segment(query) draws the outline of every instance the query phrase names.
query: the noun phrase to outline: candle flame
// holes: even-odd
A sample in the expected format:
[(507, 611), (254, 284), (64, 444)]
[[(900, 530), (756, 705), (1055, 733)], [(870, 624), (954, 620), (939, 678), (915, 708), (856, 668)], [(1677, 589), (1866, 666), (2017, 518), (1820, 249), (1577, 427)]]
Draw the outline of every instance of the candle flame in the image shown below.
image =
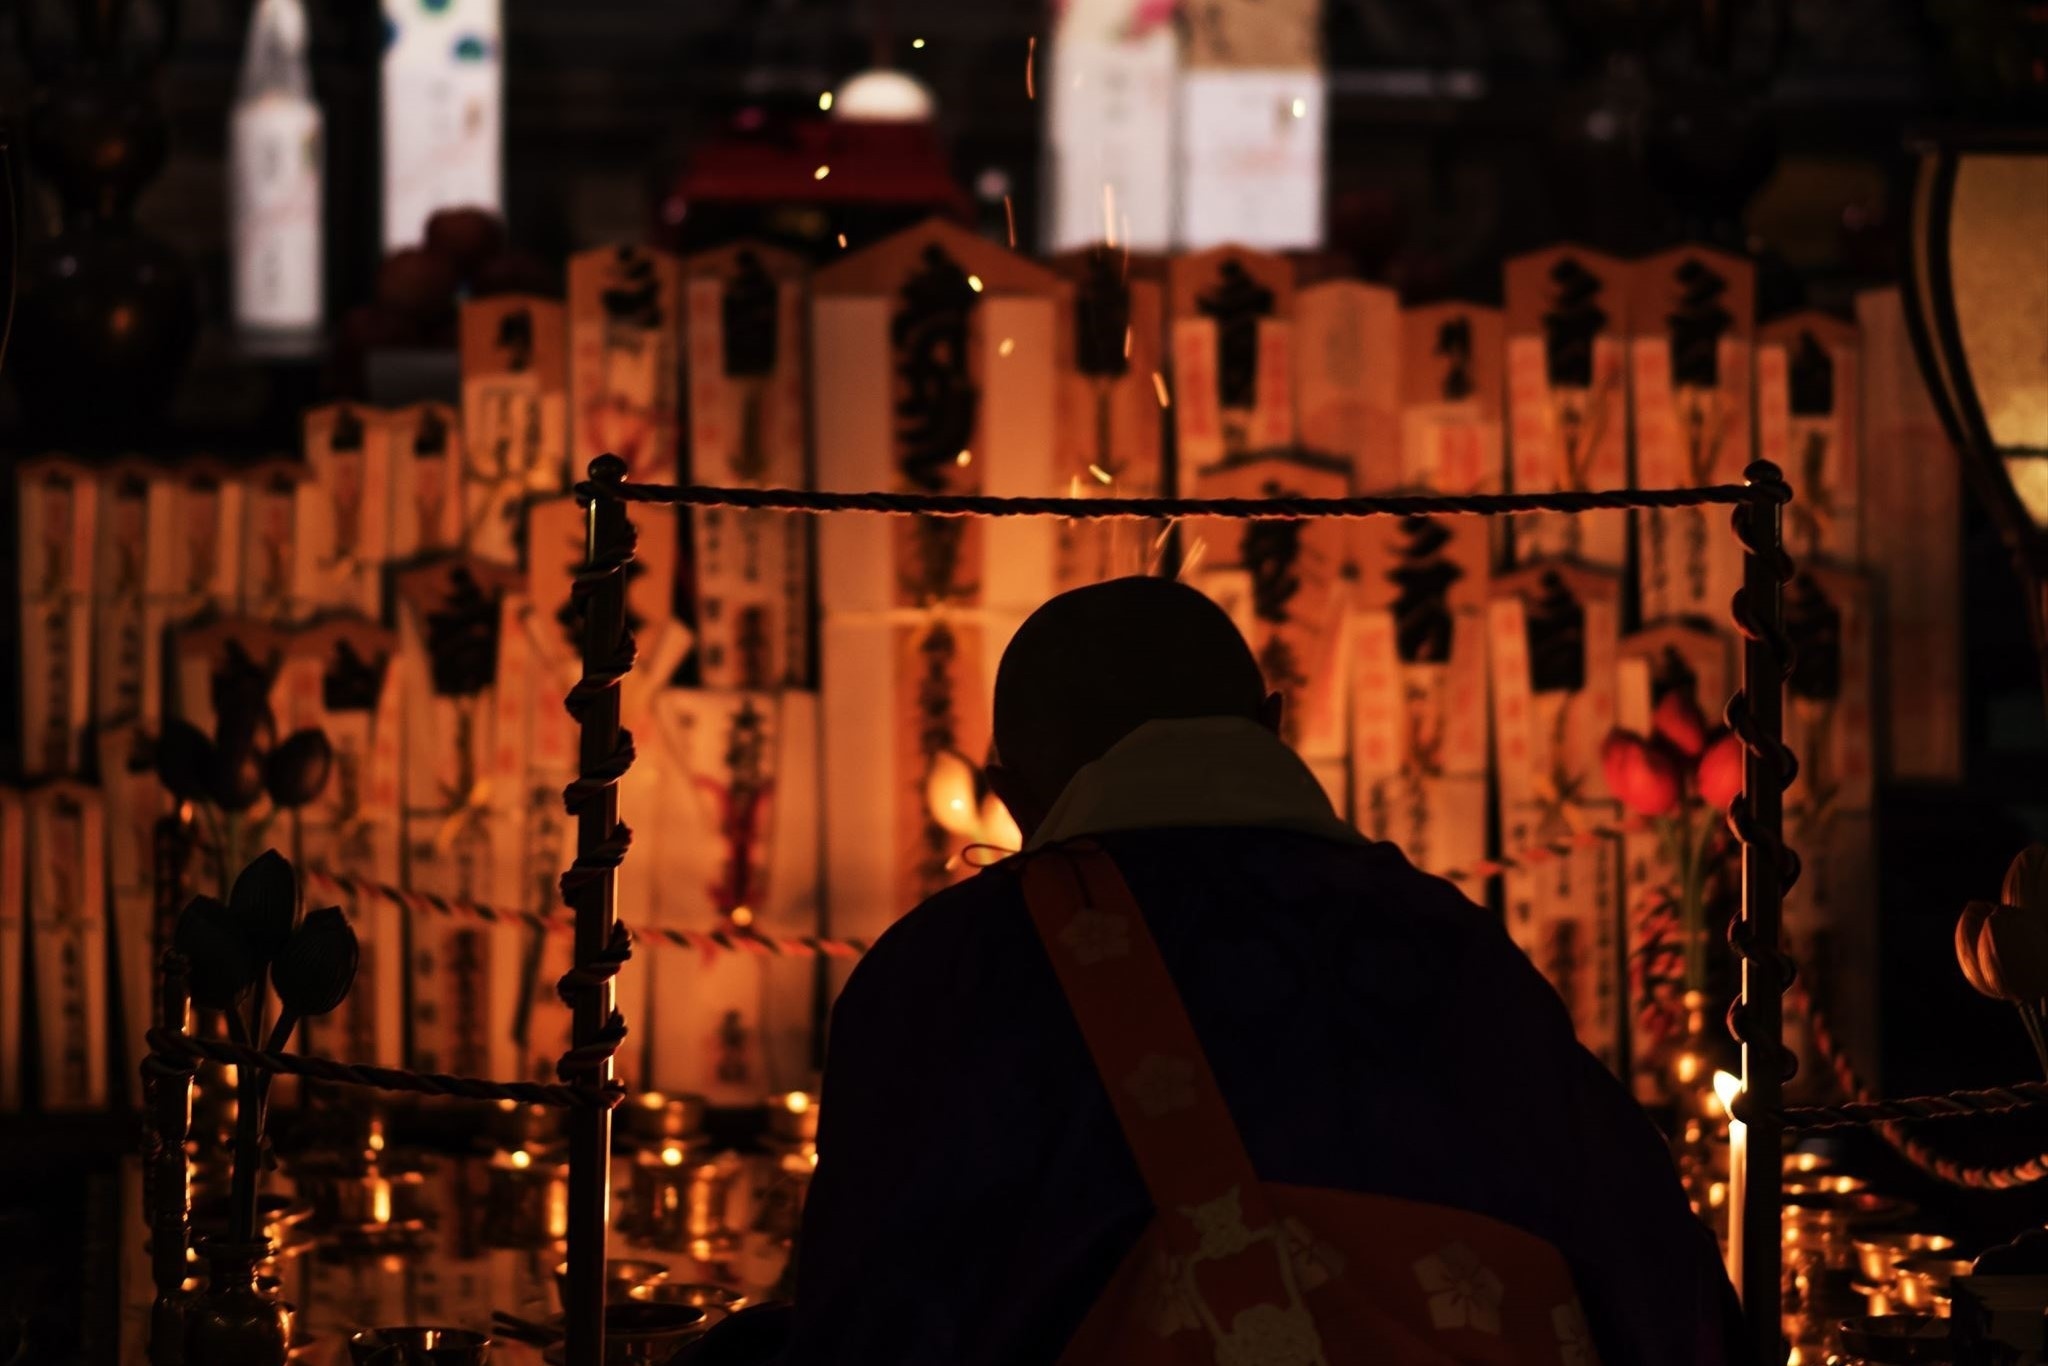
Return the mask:
[(1742, 1086), (1740, 1079), (1727, 1071), (1715, 1071), (1712, 1084), (1715, 1094), (1724, 1113), (1732, 1117), (1733, 1105), (1737, 1096), (1741, 1094)]
[(683, 1151), (678, 1147), (671, 1144), (662, 1148), (660, 1152), (660, 1158), (663, 1164), (672, 1167), (679, 1166), (683, 1162), (684, 1156)]
[(509, 1157), (510, 1165), (517, 1169), (526, 1169), (530, 1167), (532, 1162), (531, 1154), (522, 1149), (511, 1151)]
[(799, 1114), (807, 1112), (811, 1107), (811, 1098), (806, 1092), (794, 1091), (785, 1095), (784, 1100), (785, 1107), (790, 1113)]

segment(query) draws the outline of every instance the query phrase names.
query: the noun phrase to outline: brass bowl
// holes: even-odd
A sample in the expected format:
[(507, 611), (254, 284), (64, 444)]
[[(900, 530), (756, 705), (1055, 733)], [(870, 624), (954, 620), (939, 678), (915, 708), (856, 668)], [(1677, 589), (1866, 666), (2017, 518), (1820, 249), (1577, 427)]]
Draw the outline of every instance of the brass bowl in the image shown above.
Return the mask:
[(1945, 1317), (1951, 1296), (1951, 1283), (1954, 1277), (1971, 1275), (1974, 1259), (1954, 1256), (1952, 1252), (1932, 1252), (1905, 1257), (1896, 1264), (1893, 1277), (1894, 1299), (1903, 1308), (1916, 1312), (1932, 1312)]
[(1839, 1336), (1843, 1351), (1854, 1359), (1886, 1366), (1908, 1366), (1912, 1363), (1948, 1363), (1951, 1359), (1948, 1322), (1925, 1314), (1894, 1314), (1846, 1319), (1839, 1324)]
[(1867, 1285), (1888, 1286), (1892, 1281), (1896, 1265), (1904, 1258), (1921, 1253), (1946, 1251), (1955, 1247), (1955, 1240), (1947, 1235), (1913, 1230), (1882, 1230), (1863, 1233), (1852, 1240), (1858, 1261), (1858, 1271)]
[(748, 1306), (751, 1302), (743, 1293), (713, 1284), (663, 1281), (634, 1287), (628, 1294), (632, 1301), (659, 1304), (678, 1304), (703, 1309), (707, 1315), (705, 1327), (713, 1326), (719, 1320)]
[(615, 1119), (626, 1142), (635, 1145), (660, 1146), (664, 1141), (694, 1138), (702, 1133), (708, 1103), (703, 1096), (688, 1094), (668, 1094), (650, 1091), (633, 1095), (615, 1111)]
[[(625, 1303), (634, 1289), (664, 1281), (670, 1272), (665, 1263), (649, 1259), (613, 1258), (605, 1262), (605, 1299), (607, 1304)], [(558, 1296), (566, 1309), (568, 1264), (565, 1260), (554, 1268)]]
[(798, 1091), (771, 1096), (766, 1103), (771, 1137), (783, 1144), (810, 1144), (816, 1142), (819, 1116), (819, 1098), (810, 1093)]
[(492, 1341), (488, 1335), (470, 1330), (435, 1326), (406, 1325), (365, 1329), (349, 1336), (348, 1347), (352, 1366), (488, 1366)]
[[(608, 1305), (605, 1311), (605, 1343), (604, 1366), (664, 1366), (684, 1347), (707, 1332), (710, 1318), (706, 1310), (690, 1306), (628, 1302)], [(566, 1361), (564, 1345), (559, 1343), (545, 1350), (543, 1359), (552, 1366), (559, 1366)]]

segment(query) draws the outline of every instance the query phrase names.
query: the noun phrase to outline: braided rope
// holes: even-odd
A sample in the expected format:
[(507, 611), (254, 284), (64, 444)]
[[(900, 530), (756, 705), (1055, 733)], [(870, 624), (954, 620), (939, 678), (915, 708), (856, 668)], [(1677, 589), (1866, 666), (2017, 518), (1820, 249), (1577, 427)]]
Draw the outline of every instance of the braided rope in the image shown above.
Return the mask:
[(1648, 490), (1563, 491), (1460, 495), (1426, 494), (1313, 498), (1309, 497), (1237, 498), (1048, 497), (734, 488), (593, 480), (579, 485), (578, 496), (654, 504), (807, 513), (860, 512), (902, 516), (973, 517), (1054, 517), (1072, 519), (1151, 520), (1200, 517), (1252, 520), (1353, 519), (1381, 516), (1512, 515), (1541, 512), (1562, 513), (1784, 502), (1790, 495), (1783, 482)]
[[(1761, 495), (1732, 514), (1733, 531), (1747, 556), (1774, 555), (1773, 576), (1780, 587), (1792, 578), (1794, 567), (1791, 558), (1774, 540), (1766, 547), (1751, 526), (1750, 507), (1788, 501), (1789, 489), (1776, 467), (1760, 460), (1747, 467), (1744, 474)], [(1781, 790), (1790, 786), (1798, 771), (1797, 755), (1777, 736), (1766, 736), (1756, 720), (1746, 688), (1735, 691), (1723, 716), (1767, 779), (1775, 775)], [(1794, 886), (1801, 872), (1800, 860), (1775, 829), (1766, 831), (1745, 791), (1731, 799), (1726, 813), (1728, 828), (1745, 851), (1756, 849), (1777, 861), (1780, 898)], [(1761, 642), (1779, 674), (1778, 687), (1791, 673), (1793, 661), (1790, 642), (1780, 625), (1766, 622), (1744, 586), (1733, 595), (1730, 611), (1734, 625), (1747, 642)], [(1728, 942), (1738, 958), (1763, 964), (1766, 980), (1776, 978), (1783, 992), (1795, 977), (1793, 961), (1774, 944), (1758, 944), (1745, 917), (1738, 917), (1728, 925)], [(1797, 1056), (1778, 1039), (1751, 1039), (1740, 998), (1730, 1005), (1726, 1026), (1737, 1041), (1763, 1055), (1774, 1055), (1785, 1081), (1796, 1075)], [(1768, 1057), (1759, 1056), (1758, 1066), (1768, 1065)]]
[(1846, 1105), (1789, 1107), (1784, 1114), (1787, 1125), (1807, 1129), (1876, 1121), (1873, 1131), (1902, 1157), (1924, 1173), (1950, 1185), (1977, 1190), (2005, 1190), (2033, 1185), (2048, 1179), (2048, 1154), (2040, 1154), (2009, 1165), (1996, 1167), (1967, 1164), (1942, 1155), (1923, 1140), (1907, 1132), (1897, 1120), (1941, 1117), (1965, 1114), (1994, 1114), (2048, 1103), (2048, 1083), (2021, 1083), (2003, 1088), (1887, 1102), (1877, 1101), (1835, 1036), (1824, 1015), (1802, 984), (1793, 986), (1793, 1002), (1804, 1010), (1815, 1051), (1831, 1070), (1840, 1092), (1853, 1099)]
[(350, 1064), (319, 1056), (261, 1050), (223, 1040), (201, 1038), (155, 1027), (145, 1035), (154, 1055), (168, 1060), (211, 1061), (340, 1084), (388, 1091), (476, 1100), (504, 1100), (562, 1108), (614, 1108), (624, 1097), (624, 1086), (616, 1083), (604, 1087), (530, 1082), (507, 1082), (370, 1065)]
[[(706, 954), (741, 952), (763, 957), (820, 957), (847, 959), (860, 957), (869, 947), (868, 940), (811, 935), (775, 936), (748, 929), (706, 931), (655, 927), (630, 927), (634, 942), (659, 947), (675, 947)], [(551, 933), (570, 933), (574, 922), (566, 916), (503, 909), (458, 898), (452, 898), (315, 869), (307, 873), (309, 881), (346, 895), (380, 898), (411, 911), (499, 924), (521, 925)]]

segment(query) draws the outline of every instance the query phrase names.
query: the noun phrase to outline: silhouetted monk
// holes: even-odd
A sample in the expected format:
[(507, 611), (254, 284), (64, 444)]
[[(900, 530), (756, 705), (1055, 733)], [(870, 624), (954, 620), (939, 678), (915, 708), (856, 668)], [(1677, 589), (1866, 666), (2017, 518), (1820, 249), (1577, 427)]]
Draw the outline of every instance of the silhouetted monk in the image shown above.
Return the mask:
[(1209, 1362), (1338, 1366), (1454, 1362), (1705, 1366), (1735, 1350), (1733, 1298), (1711, 1238), (1689, 1212), (1664, 1143), (1615, 1079), (1576, 1043), (1563, 1005), (1489, 914), (1340, 821), (1310, 771), (1276, 736), (1279, 707), (1231, 620), (1195, 590), (1158, 579), (1125, 579), (1060, 595), (1026, 621), (1003, 658), (995, 689), (996, 787), (1028, 837), (1026, 852), (930, 899), (887, 932), (853, 973), (832, 1017), (817, 1174), (802, 1230), (790, 1365)]

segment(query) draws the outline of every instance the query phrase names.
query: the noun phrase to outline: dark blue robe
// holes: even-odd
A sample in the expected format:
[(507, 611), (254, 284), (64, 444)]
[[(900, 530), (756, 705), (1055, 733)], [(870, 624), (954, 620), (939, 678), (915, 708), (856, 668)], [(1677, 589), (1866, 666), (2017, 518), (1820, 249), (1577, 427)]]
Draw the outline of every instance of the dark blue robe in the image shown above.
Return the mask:
[[(1690, 1213), (1663, 1140), (1615, 1078), (1577, 1044), (1562, 1003), (1491, 916), (1384, 844), (1350, 845), (1282, 829), (1140, 830), (1100, 835), (1145, 913), (1255, 1165), (1267, 1181), (1377, 1193), (1455, 1206), (1517, 1225), (1554, 1243), (1570, 1261), (1604, 1366), (1706, 1366), (1738, 1352), (1734, 1300), (1711, 1237)], [(1147, 1195), (1010, 872), (999, 865), (933, 898), (889, 929), (854, 972), (834, 1011), (822, 1103), (821, 1158), (801, 1234), (795, 1333), (783, 1366), (1051, 1364), (1151, 1215)]]

